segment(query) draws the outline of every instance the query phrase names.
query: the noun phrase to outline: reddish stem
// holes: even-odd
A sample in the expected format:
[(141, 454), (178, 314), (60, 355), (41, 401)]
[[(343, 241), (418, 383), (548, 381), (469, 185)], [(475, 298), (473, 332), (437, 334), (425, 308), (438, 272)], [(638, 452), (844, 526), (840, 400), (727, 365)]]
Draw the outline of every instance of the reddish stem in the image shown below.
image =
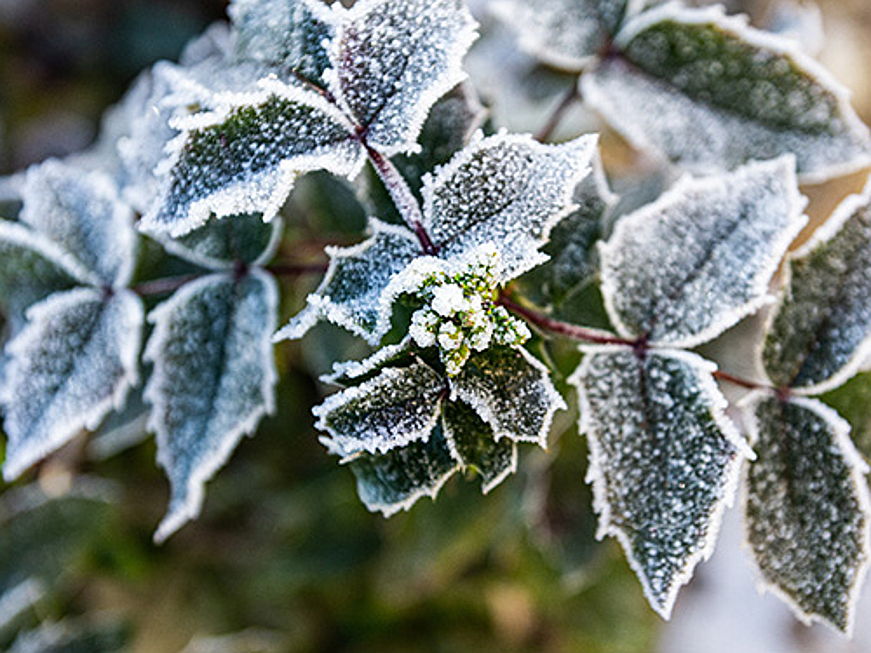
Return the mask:
[(772, 389), (767, 386), (724, 372), (720, 370), (716, 370), (713, 374), (714, 378), (737, 386), (752, 390), (765, 389)]
[(556, 107), (547, 122), (535, 136), (536, 140), (540, 142), (544, 142), (548, 141), (561, 122), (566, 113), (573, 104), (580, 99), (580, 92), (578, 80), (575, 80), (571, 88)]
[(635, 348), (639, 342), (616, 337), (604, 335), (595, 331), (553, 319), (545, 315), (516, 303), (506, 296), (501, 294), (497, 302), (510, 311), (522, 317), (532, 324), (543, 330), (575, 340), (595, 344), (602, 344), (621, 345)]

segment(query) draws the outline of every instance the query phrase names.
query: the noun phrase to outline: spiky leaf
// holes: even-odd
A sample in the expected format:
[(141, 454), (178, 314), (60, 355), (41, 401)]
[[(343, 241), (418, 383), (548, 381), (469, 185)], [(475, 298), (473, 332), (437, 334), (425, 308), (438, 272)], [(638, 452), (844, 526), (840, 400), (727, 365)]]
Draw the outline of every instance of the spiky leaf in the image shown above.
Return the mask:
[(775, 385), (799, 388), (803, 392), (818, 394), (835, 388), (856, 373), (868, 357), (871, 346), (871, 185), (864, 193), (847, 199), (807, 244), (790, 259), (791, 282), (784, 292), (766, 338), (763, 359), (767, 374)]
[(336, 174), (353, 176), (361, 165), (363, 152), (346, 118), (331, 104), (314, 92), (272, 80), (263, 80), (263, 91), (246, 94), (216, 94), (213, 101), (217, 107), (215, 111), (178, 119), (173, 125), (184, 132), (172, 142), (173, 153), (164, 165), (166, 176), (160, 197), (143, 221), (143, 229), (180, 236), (202, 224), (213, 214), (219, 217), (260, 211), (267, 221), (273, 218), (286, 199), (298, 174), (309, 170), (326, 169)]
[(475, 471), (481, 478), (482, 489), (485, 494), (496, 487), (509, 475), (516, 471), (518, 458), (517, 444), (506, 437), (498, 441), (494, 438), (493, 429), (481, 419), (473, 409), (464, 402), (446, 402), (443, 413), (443, 429), (454, 458), (458, 460), (463, 468)]
[(408, 510), (420, 497), (429, 496), (434, 499), (439, 490), (460, 466), (452, 456), (442, 429), (435, 425), (426, 440), (413, 442), (403, 447), (381, 454), (364, 453), (353, 458), (349, 464), (356, 477), (359, 496), (369, 510), (382, 512), (387, 518), (401, 510)]
[(850, 426), (832, 410), (818, 401), (798, 398), (786, 401), (770, 396), (756, 396), (751, 401), (752, 442), (758, 456), (747, 472), (746, 518), (748, 538), (760, 571), (772, 590), (785, 599), (804, 621), (821, 620), (848, 634), (851, 630), (858, 591), (868, 563), (870, 506), (864, 475), (869, 470), (849, 439)]
[(546, 448), (548, 435), (554, 413), (565, 408), (565, 403), (550, 381), (550, 373), (546, 367), (522, 348), (495, 347), (482, 352), (473, 354), (457, 377), (453, 379), (451, 386), (452, 399), (458, 398), (466, 403), (493, 429), (494, 437), (497, 441), (503, 438), (517, 442), (531, 442)]
[(476, 35), (476, 24), (462, 0), (362, 0), (342, 16), (330, 53), (332, 67), (331, 87), (340, 104), (359, 127), (365, 130), (367, 142), (386, 156), (416, 150), (417, 136), (432, 106), (439, 98), (464, 79), (461, 61)]
[(495, 243), (500, 252), (504, 279), (511, 279), (547, 259), (539, 250), (546, 241), (553, 226), (573, 208), (572, 194), (576, 186), (589, 171), (596, 141), (595, 137), (586, 136), (561, 145), (543, 145), (526, 136), (501, 134), (475, 141), (425, 182), (423, 193), (426, 230), (442, 257), (462, 255), (489, 241)]
[(583, 363), (570, 380), (579, 388), (582, 432), (587, 436), (591, 455), (587, 480), (593, 484), (594, 508), (599, 514), (599, 538), (609, 535), (618, 538), (654, 609), (668, 619), (680, 587), (688, 581), (696, 564), (711, 554), (724, 507), (732, 501), (740, 461), (747, 447), (723, 412), (727, 404), (710, 376), (715, 366), (693, 354), (670, 350), (648, 351), (642, 356), (629, 348), (588, 348)]
[(52, 160), (28, 170), (22, 196), (24, 204), (19, 220), (55, 243), (91, 273), (99, 285), (122, 286), (128, 283), (133, 273), (137, 243), (132, 211), (120, 199), (112, 180), (102, 173), (94, 172), (87, 173), (56, 160)]
[(371, 237), (357, 246), (346, 248), (331, 247), (326, 250), (330, 258), (330, 265), (320, 287), (307, 298), (308, 306), (275, 335), (277, 339), (301, 338), (319, 319), (326, 319), (376, 344), (390, 327), (390, 298), (384, 294), (396, 274), (401, 272), (417, 257), (422, 255), (420, 244), (408, 229), (389, 225), (374, 219), (370, 221)]
[(65, 443), (83, 429), (95, 429), (107, 413), (122, 406), (130, 387), (138, 380), (138, 357), (144, 318), (141, 300), (130, 291), (117, 291), (107, 298), (100, 290), (79, 288), (50, 296), (30, 308), (27, 315), (28, 324), (6, 348), (10, 358), (0, 397), (5, 413), (4, 429), (8, 437), (7, 450), (3, 473), (7, 480), (14, 479), (30, 466)]
[(526, 51), (551, 65), (568, 70), (579, 71), (604, 49), (619, 27), (627, 10), (627, 0), (498, 0), (493, 7), (497, 14), (518, 33), (521, 47)]
[(790, 40), (750, 28), (743, 18), (725, 16), (720, 8), (691, 9), (672, 3), (642, 14), (622, 28), (615, 42), (622, 55), (609, 57), (581, 81), (584, 98), (635, 146), (661, 154), (685, 167), (702, 172), (730, 169), (753, 159), (768, 159), (790, 152), (796, 154), (799, 172), (804, 181), (818, 181), (867, 166), (871, 144), (868, 133), (849, 104), (847, 91)]
[(732, 173), (701, 179), (686, 178), (655, 202), (620, 220), (608, 242), (600, 247), (602, 270), (602, 290), (608, 311), (619, 332), (626, 337), (645, 336), (654, 342), (687, 348), (708, 341), (760, 307), (767, 299), (768, 284), (788, 246), (806, 222), (802, 214), (804, 202), (798, 191), (791, 157), (787, 156), (771, 162), (749, 164)]
[(374, 454), (390, 452), (414, 442), (426, 441), (437, 423), (442, 401), (446, 391), (446, 381), (424, 362), (417, 360), (405, 367), (389, 367), (381, 370), (377, 376), (329, 397), (313, 411), (318, 420), (315, 426), (330, 436), (323, 441), (333, 452), (343, 456), (350, 456), (363, 452)]
[(278, 293), (274, 278), (255, 269), (240, 280), (229, 274), (209, 275), (187, 285), (148, 316), (156, 327), (146, 350), (146, 358), (154, 363), (154, 371), (146, 389), (145, 398), (153, 406), (149, 426), (157, 434), (158, 460), (168, 474), (172, 487), (169, 509), (154, 538), (163, 540), (200, 512), (204, 496), (204, 485), (226, 461), (243, 436), (252, 434), (263, 416), (274, 409), (274, 387), (277, 377), (271, 342), (277, 311)]

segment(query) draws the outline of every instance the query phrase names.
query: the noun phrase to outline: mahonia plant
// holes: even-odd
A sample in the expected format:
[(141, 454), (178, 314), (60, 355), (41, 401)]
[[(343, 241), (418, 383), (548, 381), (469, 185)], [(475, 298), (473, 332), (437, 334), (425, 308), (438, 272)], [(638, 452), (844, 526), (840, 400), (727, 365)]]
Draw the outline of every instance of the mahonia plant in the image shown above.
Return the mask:
[[(509, 133), (490, 121), (461, 65), (479, 29), (463, 0), (358, 0), (349, 7), (312, 0), (231, 0), (228, 25), (215, 25), (188, 46), (177, 63), (156, 63), (105, 118), (101, 137), (88, 152), (43, 163), (3, 182), (10, 213), (0, 223), (0, 297), (8, 335), (0, 363), (0, 396), (7, 442), (3, 475), (10, 482), (84, 432), (95, 432), (110, 414), (143, 404), (171, 490), (168, 511), (154, 537), (161, 542), (201, 512), (205, 484), (276, 406), (275, 342), (302, 338), (322, 321), (342, 327), (377, 349), (365, 360), (337, 362), (322, 381), (339, 388), (312, 411), (325, 448), (352, 470), (364, 505), (388, 516), (436, 493), (457, 471), (479, 477), (485, 494), (518, 469), (519, 444), (546, 446), (554, 414), (567, 408), (557, 367), (538, 345), (554, 337), (579, 341), (582, 359), (567, 380), (579, 397), (579, 431), (586, 437), (598, 535), (618, 539), (653, 608), (667, 619), (681, 587), (713, 549), (722, 515), (743, 479), (746, 534), (762, 579), (806, 621), (819, 620), (849, 634), (869, 555), (868, 467), (850, 440), (850, 425), (818, 398), (867, 367), (871, 356), (871, 188), (847, 200), (801, 249), (789, 250), (807, 224), (799, 182), (826, 179), (871, 164), (871, 138), (836, 81), (786, 36), (761, 31), (716, 7), (638, 0), (491, 0), (485, 7), (515, 29), (521, 49), (574, 76), (569, 94), (538, 137)], [(365, 240), (326, 246), (324, 265), (274, 258), (303, 248), (285, 233), (282, 209), (300, 177), (319, 170), (350, 181), (371, 215)], [(623, 203), (610, 189), (594, 135), (547, 143), (566, 106), (581, 98), (633, 145), (688, 173), (653, 201)], [(768, 315), (754, 380), (729, 375), (694, 350), (760, 312)], [(301, 310), (278, 330), (283, 276), (325, 273)], [(716, 380), (748, 391), (731, 407)], [(591, 290), (608, 324), (592, 324)]]

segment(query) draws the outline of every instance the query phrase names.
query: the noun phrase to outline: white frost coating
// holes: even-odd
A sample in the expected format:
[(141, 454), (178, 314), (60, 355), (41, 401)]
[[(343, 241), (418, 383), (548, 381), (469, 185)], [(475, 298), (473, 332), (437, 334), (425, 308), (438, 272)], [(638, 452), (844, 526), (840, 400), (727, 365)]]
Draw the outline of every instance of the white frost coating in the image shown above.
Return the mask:
[[(274, 388), (277, 376), (270, 337), (277, 317), (278, 291), (275, 280), (261, 270), (253, 269), (246, 278), (237, 281), (229, 274), (214, 274), (187, 284), (148, 315), (155, 328), (145, 352), (145, 359), (154, 363), (154, 371), (145, 389), (144, 399), (153, 406), (148, 428), (156, 433), (159, 463), (166, 471), (173, 486), (169, 509), (154, 535), (155, 542), (163, 542), (184, 524), (199, 515), (204, 501), (205, 484), (225, 463), (242, 438), (253, 434), (262, 417), (275, 411)], [(208, 388), (209, 396), (196, 396)]]
[(99, 285), (123, 287), (130, 281), (135, 263), (137, 243), (137, 236), (133, 226), (133, 212), (121, 199), (111, 178), (99, 171), (84, 172), (55, 159), (28, 169), (22, 195), (23, 205), (20, 220), (53, 241), (100, 279)]
[(331, 384), (337, 384), (339, 380), (343, 378), (353, 380), (364, 376), (376, 370), (395, 357), (409, 350), (410, 338), (406, 337), (399, 344), (383, 346), (370, 356), (360, 361), (335, 362), (331, 372), (320, 377), (321, 382)]
[(389, 328), (393, 300), (396, 296), (394, 281), (418, 257), (423, 257), (419, 242), (410, 230), (371, 218), (369, 227), (373, 236), (357, 245), (345, 248), (333, 247), (325, 248), (330, 261), (328, 270), (318, 289), (307, 298), (307, 306), (275, 335), (275, 341), (300, 338), (321, 319), (325, 319), (362, 337), (372, 344), (377, 344)]
[(807, 222), (802, 212), (807, 203), (798, 191), (793, 158), (788, 155), (774, 161), (749, 164), (732, 173), (697, 179), (685, 177), (656, 201), (621, 219), (608, 242), (599, 244), (603, 298), (609, 316), (622, 337), (631, 338), (647, 335), (652, 341), (668, 347), (690, 348), (712, 339), (769, 301), (768, 285), (788, 247)]
[[(710, 557), (714, 549), (723, 513), (733, 503), (740, 475), (741, 462), (745, 458), (753, 459), (754, 454), (725, 413), (728, 403), (719, 390), (711, 375), (717, 369), (715, 364), (689, 352), (663, 349), (647, 351), (647, 356), (675, 360), (693, 370), (702, 395), (706, 401), (712, 421), (720, 435), (735, 450), (735, 454), (718, 472), (719, 497), (708, 507), (702, 542), (693, 542), (696, 550), (681, 560), (679, 568), (668, 580), (665, 593), (655, 591), (646, 570), (634, 552), (630, 533), (616, 523), (621, 517), (615, 517), (609, 500), (610, 486), (608, 470), (610, 463), (600, 440), (607, 425), (603, 420), (616, 421), (630, 416), (620, 414), (621, 407), (614, 402), (608, 414), (596, 415), (589, 395), (598, 381), (593, 365), (597, 358), (603, 356), (637, 356), (631, 348), (620, 346), (582, 346), (581, 350), (585, 355), (581, 365), (568, 380), (578, 390), (580, 415), (579, 432), (587, 436), (590, 453), (586, 482), (592, 485), (594, 510), (599, 515), (598, 540), (611, 535), (620, 542), (629, 563), (641, 582), (643, 590), (651, 605), (663, 618), (669, 619), (680, 588), (690, 580), (695, 566)], [(621, 437), (636, 440), (638, 436), (629, 425), (623, 425)], [(638, 371), (634, 373), (632, 382), (637, 382)], [(608, 400), (618, 402), (619, 398), (613, 395)], [(641, 465), (646, 461), (636, 460), (634, 465)], [(626, 519), (633, 519), (637, 515), (626, 515)], [(648, 416), (643, 415), (643, 423), (647, 423)], [(679, 470), (692, 475), (692, 471)]]
[(504, 437), (516, 442), (530, 442), (546, 449), (547, 441), (555, 412), (567, 409), (565, 401), (553, 385), (548, 368), (522, 347), (493, 349), (473, 355), (462, 372), (450, 381), (451, 401), (460, 399), (469, 405), (493, 430), (493, 437), (497, 442)]
[(418, 151), (417, 138), (433, 103), (466, 78), (461, 61), (477, 36), (477, 24), (462, 0), (360, 0), (350, 10), (337, 12), (341, 20), (329, 52), (332, 68), (324, 75), (340, 106), (366, 131), (367, 142), (386, 157)]
[(31, 231), (18, 223), (0, 219), (0, 241), (32, 251), (56, 265), (75, 279), (86, 285), (100, 285), (99, 278), (63, 249), (38, 232)]
[(347, 458), (359, 453), (384, 454), (414, 442), (426, 441), (437, 424), (445, 385), (443, 379), (422, 361), (403, 368), (385, 368), (376, 377), (357, 386), (347, 388), (326, 398), (324, 402), (312, 409), (318, 419), (314, 427), (329, 434), (330, 438), (322, 438), (322, 442), (330, 452)]
[[(317, 93), (269, 77), (258, 82), (259, 91), (247, 93), (216, 93), (212, 98), (213, 110), (191, 115), (178, 115), (169, 124), (182, 133), (166, 145), (166, 158), (154, 171), (163, 180), (160, 198), (142, 220), (140, 227), (143, 231), (168, 232), (173, 236), (183, 235), (207, 221), (211, 214), (221, 217), (250, 212), (262, 213), (265, 221), (271, 220), (282, 206), (299, 174), (322, 168), (340, 176), (356, 177), (365, 160), (365, 152), (354, 136), (352, 125), (338, 109)], [(235, 121), (245, 125), (237, 125), (243, 133), (230, 142), (220, 134), (220, 126)], [(270, 113), (280, 103), (287, 105), (278, 117)], [(242, 117), (245, 111), (261, 112), (267, 115)]]
[(27, 314), (29, 325), (8, 344), (6, 351), (10, 358), (0, 396), (6, 415), (4, 426), (8, 436), (7, 455), (2, 474), (7, 481), (14, 480), (27, 468), (65, 443), (83, 429), (94, 430), (111, 410), (121, 408), (130, 388), (138, 383), (138, 361), (144, 317), (141, 300), (131, 292), (120, 289), (107, 299), (96, 289), (78, 289), (54, 294), (29, 309)]
[[(621, 7), (625, 8), (626, 0), (498, 0), (490, 5), (491, 11), (517, 33), (521, 49), (544, 62), (561, 69), (576, 72), (580, 72), (593, 61), (606, 42), (610, 31), (615, 28), (620, 19)], [(602, 16), (603, 11), (611, 12), (611, 16)]]
[(692, 100), (674, 86), (616, 59), (602, 62), (596, 70), (581, 80), (584, 99), (638, 149), (660, 153), (699, 173), (710, 173), (725, 167), (733, 167), (749, 159), (769, 158), (788, 152), (797, 153), (801, 182), (816, 183), (861, 169), (871, 163), (871, 140), (867, 129), (850, 106), (850, 92), (807, 55), (792, 40), (750, 28), (743, 16), (725, 16), (720, 6), (688, 9), (677, 3), (670, 3), (645, 12), (629, 21), (617, 37), (616, 44), (624, 47), (645, 30), (662, 21), (674, 21), (687, 25), (712, 24), (752, 47), (761, 49), (769, 57), (785, 57), (835, 99), (840, 130), (837, 134), (778, 130), (705, 103)]
[(573, 194), (577, 185), (590, 171), (597, 140), (596, 135), (586, 135), (561, 145), (543, 145), (528, 135), (499, 134), (486, 138), (479, 133), (469, 145), (444, 166), (424, 178), (423, 196), (424, 226), (443, 257), (465, 253), (490, 241), (497, 244), (503, 264), (503, 281), (508, 281), (548, 259), (537, 249), (545, 244), (552, 228), (575, 208)]
[[(800, 621), (809, 626), (816, 620), (850, 639), (855, 623), (855, 609), (858, 604), (871, 561), (871, 499), (866, 476), (871, 470), (850, 436), (852, 426), (830, 407), (817, 400), (801, 397), (790, 397), (789, 402), (816, 414), (829, 425), (835, 447), (850, 469), (851, 483), (865, 522), (862, 538), (863, 557), (849, 590), (847, 603), (850, 607), (847, 624), (844, 630), (818, 614), (809, 614), (799, 606), (794, 598), (776, 585), (767, 581), (758, 566), (754, 564), (757, 574), (757, 588), (760, 593), (769, 592), (785, 602)], [(760, 402), (771, 397), (770, 393), (763, 390), (755, 390), (741, 400), (738, 407), (743, 411), (743, 419), (747, 425), (751, 446), (760, 438), (760, 428), (755, 409)], [(748, 528), (745, 521), (745, 537), (744, 546), (752, 556), (753, 549), (747, 538)], [(742, 499), (747, 500), (746, 482)]]
[[(511, 442), (511, 457), (508, 465), (500, 471), (501, 472), (489, 480), (482, 483), (482, 494), (486, 495), (501, 484), (506, 478), (516, 472), (519, 460), (518, 444)], [(456, 436), (451, 428), (449, 422), (443, 415), (442, 426), (447, 446), (453, 459), (460, 463), (460, 468), (465, 470), (469, 465), (460, 452), (456, 443)], [(494, 444), (497, 444), (494, 439)]]

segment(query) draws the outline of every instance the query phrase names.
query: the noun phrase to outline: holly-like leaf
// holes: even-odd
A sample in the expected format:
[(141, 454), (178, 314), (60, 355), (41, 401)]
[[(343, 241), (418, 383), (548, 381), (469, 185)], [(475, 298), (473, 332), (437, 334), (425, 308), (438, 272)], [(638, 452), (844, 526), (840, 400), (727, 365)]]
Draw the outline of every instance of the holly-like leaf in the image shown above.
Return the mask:
[(263, 80), (260, 92), (243, 94), (216, 94), (213, 99), (215, 111), (179, 118), (171, 125), (184, 132), (172, 142), (170, 157), (161, 166), (166, 175), (161, 195), (143, 221), (142, 229), (180, 236), (203, 224), (213, 214), (220, 217), (261, 211), (265, 220), (270, 221), (281, 207), (299, 173), (323, 168), (338, 175), (354, 176), (362, 164), (363, 151), (348, 121), (337, 108), (315, 92), (273, 80)]
[(408, 336), (401, 342), (394, 345), (387, 345), (380, 348), (368, 357), (360, 361), (348, 361), (334, 363), (331, 373), (321, 376), (320, 380), (325, 383), (343, 386), (358, 384), (374, 376), (387, 366), (399, 367), (411, 364), (414, 360), (416, 355), (411, 346), (412, 340)]
[(83, 429), (95, 429), (109, 412), (122, 406), (129, 390), (138, 380), (138, 357), (144, 318), (141, 300), (130, 291), (120, 290), (107, 297), (98, 289), (79, 288), (61, 293), (56, 293), (30, 308), (27, 315), (28, 324), (8, 345), (6, 350), (10, 358), (0, 395), (5, 414), (4, 429), (8, 437), (4, 476), (8, 480), (14, 480), (27, 468), (68, 441)]
[(598, 274), (599, 268), (596, 244), (606, 231), (605, 219), (618, 200), (610, 191), (597, 153), (593, 161), (593, 171), (577, 186), (573, 198), (577, 208), (553, 227), (548, 242), (542, 249), (551, 259), (531, 271), (520, 280), (525, 295), (534, 301), (556, 309), (573, 298), (591, 283)]
[(240, 263), (251, 265), (261, 265), (272, 257), (281, 235), (283, 225), (281, 219), (276, 219), (269, 223), (264, 223), (260, 214), (245, 214), (226, 219), (211, 218), (206, 224), (176, 239), (160, 239), (163, 246), (169, 252), (201, 267), (214, 270), (229, 269)]
[(585, 136), (561, 145), (542, 145), (528, 136), (501, 134), (475, 141), (424, 183), (424, 225), (440, 256), (446, 258), (467, 253), (485, 243), (495, 243), (501, 254), (503, 280), (509, 280), (543, 262), (547, 257), (538, 250), (546, 241), (554, 225), (574, 208), (572, 197), (575, 187), (588, 172), (595, 149), (596, 136)]
[(832, 410), (816, 400), (796, 398), (786, 401), (767, 395), (756, 395), (750, 399), (752, 442), (759, 458), (748, 468), (745, 512), (747, 533), (757, 564), (769, 588), (787, 601), (802, 621), (820, 620), (848, 634), (852, 629), (856, 601), (869, 561), (869, 527), (871, 512), (864, 476), (869, 469), (849, 439), (850, 426)]
[(271, 340), (277, 313), (278, 291), (273, 277), (255, 269), (240, 280), (229, 274), (214, 274), (188, 284), (152, 312), (148, 319), (156, 325), (144, 357), (154, 363), (154, 372), (146, 388), (145, 399), (153, 406), (149, 426), (157, 435), (158, 461), (168, 474), (172, 487), (169, 510), (154, 536), (157, 541), (164, 540), (186, 522), (199, 514), (204, 498), (204, 485), (226, 461), (243, 436), (253, 434), (262, 417), (274, 410), (274, 385), (277, 378)]
[(335, 33), (335, 16), (321, 0), (233, 0), (227, 10), (235, 29), (235, 56), (242, 60), (256, 61), (288, 82), (297, 75), (320, 87), (325, 87), (324, 72), (330, 65), (325, 44), (331, 40)]
[(554, 413), (567, 406), (551, 382), (549, 370), (523, 348), (495, 347), (471, 356), (460, 374), (451, 381), (451, 399), (460, 399), (469, 405), (493, 430), (493, 438), (498, 441), (504, 438), (516, 442), (531, 442), (543, 447), (547, 447), (547, 439)]
[(348, 463), (357, 478), (358, 495), (370, 511), (381, 511), (387, 518), (401, 510), (408, 510), (420, 497), (429, 496), (434, 499), (442, 486), (458, 470), (459, 464), (452, 455), (442, 429), (435, 424), (426, 440), (412, 442), (406, 446), (381, 454), (363, 453), (355, 457)]
[(300, 338), (320, 319), (325, 319), (367, 339), (371, 344), (376, 344), (389, 328), (392, 296), (386, 292), (395, 275), (399, 274), (417, 257), (422, 256), (420, 244), (408, 229), (394, 226), (372, 219), (370, 223), (371, 237), (358, 245), (348, 248), (329, 247), (326, 251), (330, 258), (329, 268), (319, 288), (307, 298), (308, 306), (275, 335), (277, 340)]
[(493, 10), (518, 33), (521, 47), (527, 52), (555, 67), (573, 71), (580, 71), (605, 49), (625, 17), (629, 2), (625, 0), (498, 0), (493, 6)]
[(653, 203), (619, 220), (610, 241), (600, 246), (602, 290), (608, 312), (619, 333), (626, 338), (646, 337), (651, 341), (678, 347), (691, 347), (712, 339), (768, 301), (767, 287), (786, 250), (806, 222), (802, 213), (805, 203), (798, 190), (792, 157), (786, 156), (774, 161), (749, 164), (734, 172), (701, 179), (684, 179)]
[(570, 380), (579, 389), (581, 418), (580, 431), (587, 436), (591, 452), (587, 480), (593, 484), (594, 506), (600, 517), (598, 538), (611, 535), (620, 541), (653, 609), (668, 619), (680, 587), (688, 581), (696, 564), (711, 554), (724, 507), (732, 501), (741, 459), (749, 450), (723, 412), (727, 404), (710, 375), (716, 366), (691, 353), (666, 350), (648, 351), (641, 355), (627, 347), (589, 348), (580, 367)]
[(753, 159), (767, 159), (794, 152), (802, 180), (819, 181), (865, 167), (871, 160), (871, 137), (849, 104), (847, 91), (790, 40), (753, 29), (741, 17), (726, 17), (720, 8), (691, 9), (672, 2), (639, 15), (622, 29), (614, 42), (621, 55), (609, 57), (582, 79), (583, 97), (635, 146), (659, 153), (685, 167), (704, 173), (733, 168)]
[(19, 220), (58, 245), (90, 272), (97, 284), (118, 287), (128, 283), (133, 273), (137, 243), (132, 211), (120, 199), (113, 183), (109, 177), (97, 172), (85, 173), (59, 161), (52, 160), (28, 170), (22, 195), (24, 204)]
[(330, 86), (339, 103), (365, 133), (367, 143), (386, 156), (415, 151), (417, 138), (431, 107), (440, 97), (466, 78), (460, 62), (476, 37), (476, 25), (463, 0), (361, 0), (343, 16), (330, 51), (332, 66)]
[(63, 250), (51, 241), (17, 223), (0, 220), (0, 306), (0, 310), (10, 323), (12, 332), (17, 332), (24, 324), (24, 313), (29, 306), (45, 298), (53, 292), (68, 289), (76, 285), (95, 280), (92, 274)]
[(498, 441), (494, 438), (493, 429), (481, 419), (473, 409), (464, 403), (451, 401), (445, 404), (443, 415), (443, 431), (453, 455), (463, 468), (473, 470), (481, 476), (482, 490), (485, 494), (497, 486), (508, 476), (516, 471), (518, 459), (517, 444), (507, 437)]
[(777, 387), (788, 386), (809, 394), (819, 394), (835, 388), (855, 374), (871, 353), (871, 184), (863, 194), (848, 198), (816, 233), (813, 239), (790, 258), (791, 279), (771, 323), (763, 351), (763, 361), (768, 376)]
[(437, 423), (442, 401), (446, 392), (446, 380), (422, 361), (417, 360), (407, 367), (386, 367), (374, 378), (330, 396), (312, 411), (318, 419), (316, 427), (330, 435), (322, 440), (333, 453), (346, 457), (361, 453), (382, 454), (404, 447), (410, 443), (427, 441)]

